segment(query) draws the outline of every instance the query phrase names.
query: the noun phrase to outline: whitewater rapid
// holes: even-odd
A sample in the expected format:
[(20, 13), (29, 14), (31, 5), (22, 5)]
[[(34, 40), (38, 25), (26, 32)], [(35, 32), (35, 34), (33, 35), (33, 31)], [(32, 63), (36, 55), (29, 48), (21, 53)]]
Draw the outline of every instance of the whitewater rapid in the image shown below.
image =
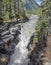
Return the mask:
[(37, 15), (33, 15), (29, 17), (29, 21), (28, 22), (19, 24), (19, 25), (23, 26), (21, 28), (21, 32), (20, 30), (21, 34), (19, 35), (20, 41), (18, 44), (19, 45), (16, 45), (14, 54), (12, 55), (10, 61), (8, 65), (27, 65), (29, 60), (28, 57), (28, 49), (26, 48), (28, 44), (32, 34), (35, 32), (36, 22), (37, 24), (38, 16)]

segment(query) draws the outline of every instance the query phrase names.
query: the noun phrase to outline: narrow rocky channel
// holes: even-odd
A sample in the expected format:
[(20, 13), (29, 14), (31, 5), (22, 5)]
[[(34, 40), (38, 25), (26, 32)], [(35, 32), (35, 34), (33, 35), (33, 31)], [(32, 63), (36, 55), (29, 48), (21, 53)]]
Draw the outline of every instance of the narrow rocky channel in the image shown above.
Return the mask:
[[(20, 39), (19, 43), (16, 45), (14, 54), (12, 56), (11, 54), (10, 61), (8, 64), (9, 65), (28, 65), (29, 60), (28, 57), (28, 51), (27, 46), (33, 33), (35, 32), (36, 22), (37, 24), (38, 16), (36, 15), (32, 15), (31, 17), (30, 15), (29, 21), (25, 23), (17, 24), (21, 26), (20, 34), (21, 33), (19, 36), (19, 40)], [(16, 28), (18, 26), (16, 25), (14, 28)]]

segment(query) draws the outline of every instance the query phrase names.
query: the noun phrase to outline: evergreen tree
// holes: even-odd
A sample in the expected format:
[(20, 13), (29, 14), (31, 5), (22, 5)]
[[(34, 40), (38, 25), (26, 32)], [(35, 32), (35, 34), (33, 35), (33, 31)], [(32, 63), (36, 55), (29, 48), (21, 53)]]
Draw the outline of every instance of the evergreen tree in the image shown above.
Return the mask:
[(18, 16), (21, 17), (19, 16), (25, 17), (21, 15), (25, 15), (25, 10), (24, 12), (23, 4), (22, 0), (0, 0), (0, 6), (1, 4), (0, 9), (0, 16), (6, 21), (10, 20), (14, 18), (18, 18)]

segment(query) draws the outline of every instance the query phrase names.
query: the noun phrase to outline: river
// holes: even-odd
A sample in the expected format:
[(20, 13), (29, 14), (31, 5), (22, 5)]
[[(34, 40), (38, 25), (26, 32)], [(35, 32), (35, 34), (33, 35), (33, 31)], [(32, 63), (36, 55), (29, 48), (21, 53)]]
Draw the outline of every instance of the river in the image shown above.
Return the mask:
[(28, 49), (26, 48), (28, 44), (32, 34), (35, 32), (36, 22), (37, 24), (38, 16), (37, 15), (33, 15), (29, 17), (29, 21), (25, 23), (24, 23), (19, 24), (23, 27), (21, 27), (21, 32), (20, 30), (21, 34), (19, 35), (20, 41), (18, 44), (19, 45), (16, 45), (14, 54), (12, 55), (10, 61), (8, 65), (27, 65), (29, 60), (27, 54), (28, 56)]

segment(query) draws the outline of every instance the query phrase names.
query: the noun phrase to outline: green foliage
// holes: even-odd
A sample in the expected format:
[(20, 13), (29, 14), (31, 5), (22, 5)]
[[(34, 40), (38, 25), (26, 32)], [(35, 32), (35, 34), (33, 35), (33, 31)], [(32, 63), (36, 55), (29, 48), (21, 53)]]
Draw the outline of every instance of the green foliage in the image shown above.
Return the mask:
[(9, 22), (9, 18), (10, 20), (9, 16), (9, 12), (8, 11), (5, 13), (3, 18), (5, 22)]
[(35, 10), (26, 10), (26, 13), (32, 15), (32, 14), (36, 14)]
[(39, 17), (42, 13), (42, 8), (38, 8), (37, 10), (29, 10), (25, 11), (28, 13), (26, 14), (30, 14), (33, 15), (31, 14), (39, 15)]
[(39, 15), (39, 17), (42, 13), (42, 8), (37, 8), (39, 9), (35, 10), (36, 15)]
[[(48, 32), (48, 26), (49, 26), (49, 18), (51, 19), (51, 0), (46, 0), (42, 2), (42, 4), (41, 4), (41, 8), (36, 11), (36, 14), (38, 14), (39, 15), (39, 18), (37, 23), (36, 30), (34, 34), (34, 36), (35, 36), (33, 40), (33, 43), (39, 42), (40, 39), (40, 41), (42, 40), (41, 37), (44, 34), (47, 35), (47, 32)], [(48, 18), (48, 17), (50, 17)]]
[[(1, 12), (0, 17), (2, 17), (4, 21), (8, 21), (14, 18), (17, 18), (17, 19), (21, 16), (22, 16), (23, 13), (26, 17), (25, 13), (22, 0), (1, 0), (0, 3), (1, 7), (1, 11), (0, 12)], [(17, 16), (18, 16), (19, 17), (17, 17)], [(24, 17), (23, 16), (23, 18), (24, 18)]]

